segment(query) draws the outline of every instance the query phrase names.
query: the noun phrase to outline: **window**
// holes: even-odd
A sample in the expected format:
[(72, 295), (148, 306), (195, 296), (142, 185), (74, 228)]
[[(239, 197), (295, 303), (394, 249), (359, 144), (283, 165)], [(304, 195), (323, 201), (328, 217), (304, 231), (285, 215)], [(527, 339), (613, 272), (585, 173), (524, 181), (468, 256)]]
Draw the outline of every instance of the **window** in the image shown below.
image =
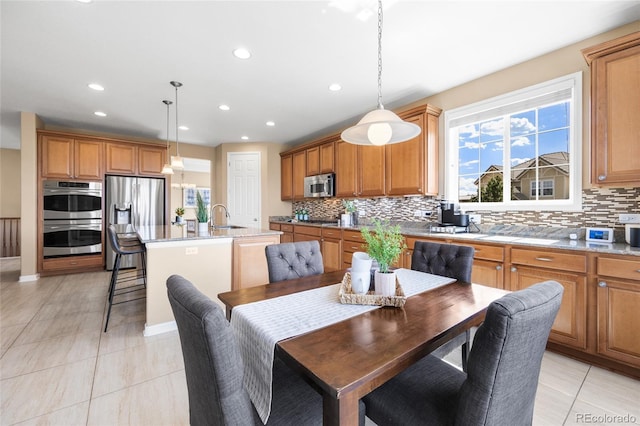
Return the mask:
[(445, 113), (445, 143), (446, 147), (445, 198), (459, 202), (464, 210), (498, 209), (539, 210), (543, 209), (566, 210), (576, 210), (581, 208), (581, 157), (580, 150), (582, 73), (577, 73), (454, 110)]
[(552, 180), (546, 180), (542, 181), (531, 181), (531, 190), (530, 194), (532, 198), (538, 196), (549, 196), (553, 197), (554, 181)]

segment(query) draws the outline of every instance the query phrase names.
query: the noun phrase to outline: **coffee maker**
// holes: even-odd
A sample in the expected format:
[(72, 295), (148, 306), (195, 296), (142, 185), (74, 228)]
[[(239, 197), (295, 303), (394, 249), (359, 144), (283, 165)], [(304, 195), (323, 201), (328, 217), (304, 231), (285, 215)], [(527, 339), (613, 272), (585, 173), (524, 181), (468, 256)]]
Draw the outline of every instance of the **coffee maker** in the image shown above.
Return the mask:
[(446, 226), (467, 227), (469, 224), (469, 214), (461, 214), (459, 210), (459, 206), (446, 200), (442, 200), (438, 209), (438, 224), (441, 226)]

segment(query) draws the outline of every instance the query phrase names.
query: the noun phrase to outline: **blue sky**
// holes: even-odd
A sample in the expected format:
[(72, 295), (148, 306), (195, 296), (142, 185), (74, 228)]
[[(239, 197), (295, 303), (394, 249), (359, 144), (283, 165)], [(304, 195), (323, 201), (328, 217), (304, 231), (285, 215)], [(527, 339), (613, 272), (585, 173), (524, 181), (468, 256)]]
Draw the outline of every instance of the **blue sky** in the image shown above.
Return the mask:
[(536, 118), (536, 110), (530, 110), (511, 115), (508, 119), (502, 118), (490, 120), (464, 126), (459, 129), (459, 191), (460, 195), (477, 192), (477, 188), (473, 183), (483, 172), (492, 165), (503, 166), (505, 122), (510, 121), (511, 144), (510, 163), (512, 167), (536, 156), (536, 137), (538, 155), (569, 150), (569, 103), (565, 102), (539, 108)]

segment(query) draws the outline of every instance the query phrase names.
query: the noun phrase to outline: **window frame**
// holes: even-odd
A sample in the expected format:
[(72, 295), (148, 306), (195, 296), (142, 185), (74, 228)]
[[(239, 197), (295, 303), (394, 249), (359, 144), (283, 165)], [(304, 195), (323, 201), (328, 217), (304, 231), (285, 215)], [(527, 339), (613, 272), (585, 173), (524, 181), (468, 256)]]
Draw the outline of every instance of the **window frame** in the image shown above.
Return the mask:
[[(459, 205), (466, 211), (492, 210), (497, 211), (515, 210), (522, 211), (541, 211), (545, 210), (562, 211), (582, 211), (582, 116), (583, 112), (582, 95), (582, 85), (583, 73), (580, 71), (501, 95), (444, 112), (444, 141), (445, 145), (444, 196), (448, 201), (459, 203), (459, 168), (458, 141), (453, 139), (453, 129), (457, 129), (460, 125), (452, 127), (451, 123), (455, 120), (481, 112), (507, 106), (514, 103), (519, 102), (549, 93), (570, 88), (572, 92), (569, 120), (569, 198), (556, 200), (543, 198), (536, 200), (510, 200), (499, 202), (464, 202)], [(505, 149), (505, 156), (509, 154), (509, 150)], [(503, 170), (503, 182), (506, 174)], [(506, 164), (509, 158), (504, 158)]]

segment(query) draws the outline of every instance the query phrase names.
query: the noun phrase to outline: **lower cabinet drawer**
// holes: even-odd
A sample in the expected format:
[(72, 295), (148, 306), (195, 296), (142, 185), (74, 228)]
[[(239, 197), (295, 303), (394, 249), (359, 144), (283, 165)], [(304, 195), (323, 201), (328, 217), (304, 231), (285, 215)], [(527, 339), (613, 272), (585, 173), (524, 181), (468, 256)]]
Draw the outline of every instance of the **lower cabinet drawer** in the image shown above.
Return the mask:
[(586, 272), (586, 256), (582, 254), (575, 254), (523, 249), (512, 248), (511, 253), (511, 263), (515, 264), (567, 271), (576, 272)]
[(43, 259), (43, 272), (65, 271), (69, 271), (77, 269), (90, 268), (99, 268), (103, 266), (102, 254), (98, 255), (78, 256), (49, 259)]
[(629, 259), (609, 258), (600, 256), (597, 260), (597, 274), (600, 275), (636, 280), (640, 280), (640, 258), (636, 257), (636, 259)]

